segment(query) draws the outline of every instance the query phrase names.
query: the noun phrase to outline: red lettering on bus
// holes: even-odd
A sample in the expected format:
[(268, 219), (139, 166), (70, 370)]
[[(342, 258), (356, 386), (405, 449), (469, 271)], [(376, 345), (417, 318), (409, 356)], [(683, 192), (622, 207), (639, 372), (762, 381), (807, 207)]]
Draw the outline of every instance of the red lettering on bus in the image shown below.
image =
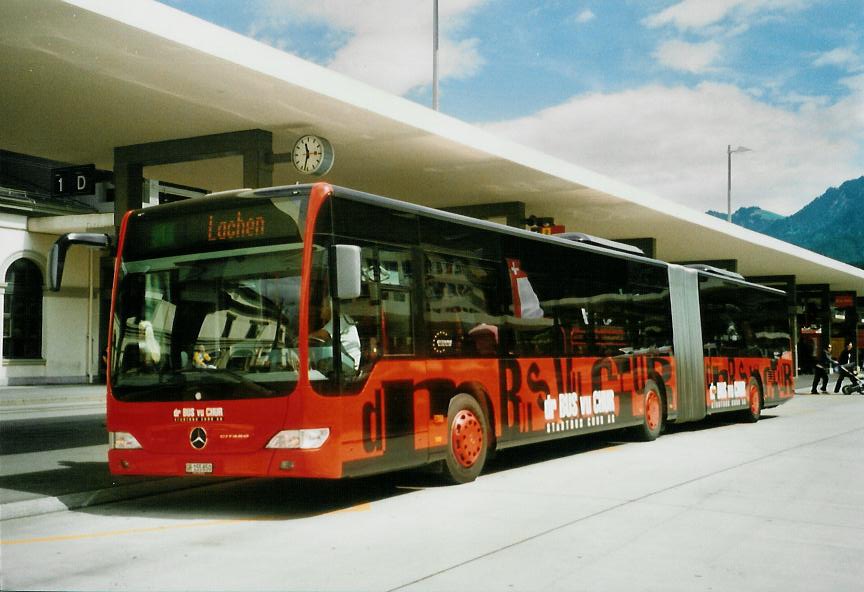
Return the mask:
[(230, 240), (238, 238), (252, 238), (264, 236), (265, 232), (265, 219), (261, 216), (251, 217), (244, 219), (241, 211), (236, 211), (236, 217), (225, 220), (215, 220), (213, 215), (208, 216), (207, 237), (207, 241), (217, 241)]

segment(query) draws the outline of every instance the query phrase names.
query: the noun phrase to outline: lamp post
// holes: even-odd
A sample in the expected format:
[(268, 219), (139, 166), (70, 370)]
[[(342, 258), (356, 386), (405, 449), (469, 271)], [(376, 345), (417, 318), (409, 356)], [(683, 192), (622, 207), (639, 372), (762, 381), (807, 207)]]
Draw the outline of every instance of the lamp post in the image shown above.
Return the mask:
[(731, 223), (732, 221), (731, 192), (731, 154), (735, 153), (751, 151), (751, 149), (741, 146), (740, 146), (733, 150), (730, 145), (727, 145), (727, 221)]
[(438, 87), (439, 87), (438, 72), (438, 0), (433, 0), (433, 83), (432, 94), (433, 110), (438, 111), (439, 109), (439, 100)]

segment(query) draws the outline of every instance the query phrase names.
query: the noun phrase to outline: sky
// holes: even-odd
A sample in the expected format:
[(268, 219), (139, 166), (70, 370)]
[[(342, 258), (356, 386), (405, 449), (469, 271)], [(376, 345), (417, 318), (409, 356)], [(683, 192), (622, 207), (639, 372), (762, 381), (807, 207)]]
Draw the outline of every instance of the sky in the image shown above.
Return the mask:
[[(784, 215), (792, 214), (831, 187), (864, 175), (864, 0), (547, 0), (439, 0), (440, 111), (499, 135), (701, 211), (727, 211), (727, 146), (751, 149), (732, 154), (732, 207), (757, 206)], [(171, 6), (412, 101), (431, 107), (433, 0), (161, 0)]]

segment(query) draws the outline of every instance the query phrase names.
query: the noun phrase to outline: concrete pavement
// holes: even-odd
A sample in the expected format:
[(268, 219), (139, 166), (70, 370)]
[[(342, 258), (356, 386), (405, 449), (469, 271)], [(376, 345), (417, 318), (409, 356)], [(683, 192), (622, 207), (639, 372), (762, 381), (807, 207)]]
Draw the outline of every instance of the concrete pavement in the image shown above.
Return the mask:
[[(96, 505), (186, 488), (213, 484), (217, 480), (205, 478), (161, 478), (112, 476), (107, 469), (107, 433), (105, 429), (105, 385), (41, 385), (35, 386), (0, 388), (0, 520), (4, 520)], [(799, 376), (796, 382), (796, 395), (809, 396), (812, 376)], [(828, 388), (830, 394), (837, 376), (832, 376)]]
[(110, 475), (107, 465), (107, 432), (105, 428), (105, 385), (40, 385), (38, 386), (0, 387), (0, 520), (5, 520), (91, 506), (214, 483), (214, 479), (159, 478)]
[(77, 385), (47, 385), (0, 387), (0, 421), (4, 422), (13, 420), (98, 414), (105, 414), (105, 385)]

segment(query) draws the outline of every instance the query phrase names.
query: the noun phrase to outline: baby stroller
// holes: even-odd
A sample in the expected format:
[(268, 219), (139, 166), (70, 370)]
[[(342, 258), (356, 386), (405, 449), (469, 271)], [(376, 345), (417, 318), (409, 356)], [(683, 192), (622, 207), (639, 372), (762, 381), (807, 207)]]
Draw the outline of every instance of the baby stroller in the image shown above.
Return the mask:
[(855, 366), (854, 362), (849, 364), (841, 365), (837, 366), (840, 375), (849, 380), (851, 384), (842, 386), (842, 392), (845, 396), (853, 393), (864, 394), (864, 383), (854, 371)]

